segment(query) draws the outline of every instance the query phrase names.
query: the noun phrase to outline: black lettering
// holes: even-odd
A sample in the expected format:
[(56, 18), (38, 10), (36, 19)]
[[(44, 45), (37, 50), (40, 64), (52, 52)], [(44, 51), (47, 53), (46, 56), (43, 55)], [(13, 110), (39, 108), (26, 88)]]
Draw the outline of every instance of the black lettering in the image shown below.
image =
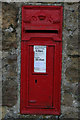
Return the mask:
[(44, 59), (39, 59), (39, 61), (44, 61)]

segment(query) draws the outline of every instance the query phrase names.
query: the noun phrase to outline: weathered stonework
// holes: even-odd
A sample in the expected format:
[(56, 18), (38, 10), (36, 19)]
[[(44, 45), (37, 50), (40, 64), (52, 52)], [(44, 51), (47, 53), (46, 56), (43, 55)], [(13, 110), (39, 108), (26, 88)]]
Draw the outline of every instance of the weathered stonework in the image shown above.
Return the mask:
[(2, 18), (3, 16), (2, 21), (2, 27), (3, 29), (7, 29), (11, 26), (15, 29), (17, 25), (17, 18), (18, 20), (17, 16), (18, 12), (18, 7), (17, 9), (16, 4), (12, 3), (13, 4), (9, 3), (11, 4), (3, 3), (6, 5), (2, 6)]
[(15, 105), (17, 101), (17, 82), (10, 79), (11, 80), (6, 80), (3, 85), (3, 89), (2, 93), (3, 91), (2, 98), (3, 96), (3, 100), (2, 103), (3, 101), (3, 106), (7, 106), (10, 107)]
[(16, 80), (17, 78), (17, 63), (16, 65), (17, 61), (17, 37), (15, 28), (17, 27), (17, 17), (16, 17), (18, 13), (18, 9), (13, 2), (13, 4), (9, 4), (5, 3), (4, 4), (2, 7), (2, 42), (3, 58), (2, 66), (3, 70), (2, 68), (3, 72), (2, 70), (3, 74), (3, 82), (2, 80), (3, 84), (2, 90), (3, 94), (2, 97), (3, 99), (2, 104), (3, 106), (7, 106), (9, 107), (14, 106), (17, 102), (17, 95), (18, 85)]
[[(44, 2), (35, 3), (37, 2), (32, 3), (28, 2), (22, 3), (24, 2), (7, 3), (3, 2), (5, 3), (2, 3), (2, 48), (3, 52), (2, 57), (2, 67), (3, 81), (2, 79), (3, 87), (3, 106), (2, 108), (3, 112), (2, 117), (3, 115), (3, 120), (7, 120), (8, 118), (11, 120), (13, 120), (13, 118), (19, 118), (19, 120), (23, 118), (30, 120), (34, 119), (35, 120), (56, 120), (61, 119), (59, 120), (65, 119), (72, 118), (75, 120), (79, 118), (79, 115), (78, 115), (80, 107), (79, 100), (80, 102), (80, 95), (79, 97), (80, 90), (78, 89), (80, 85), (79, 81), (80, 65), (80, 53), (78, 48), (80, 44), (78, 36), (78, 30), (79, 32), (78, 25), (78, 12), (79, 3), (64, 3)], [(58, 118), (58, 116), (48, 115), (21, 115), (20, 112), (20, 66), (21, 57), (20, 56), (21, 50), (20, 45), (21, 47), (21, 6), (24, 5), (62, 5), (64, 10), (63, 13), (63, 36), (62, 38), (63, 42), (62, 61), (62, 77), (61, 96), (61, 114)]]

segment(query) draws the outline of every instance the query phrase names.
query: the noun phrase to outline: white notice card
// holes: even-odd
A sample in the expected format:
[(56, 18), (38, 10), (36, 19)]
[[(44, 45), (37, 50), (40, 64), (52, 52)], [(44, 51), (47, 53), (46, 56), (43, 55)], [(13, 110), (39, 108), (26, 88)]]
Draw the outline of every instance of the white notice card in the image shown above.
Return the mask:
[(39, 46), (35, 45), (34, 48), (34, 72), (46, 73), (46, 46)]

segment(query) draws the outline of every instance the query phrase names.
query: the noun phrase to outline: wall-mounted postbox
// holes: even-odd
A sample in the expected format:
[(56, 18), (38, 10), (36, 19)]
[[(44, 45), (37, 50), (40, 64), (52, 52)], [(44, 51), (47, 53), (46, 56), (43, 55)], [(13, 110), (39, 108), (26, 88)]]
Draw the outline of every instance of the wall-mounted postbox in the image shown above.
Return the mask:
[(22, 29), (21, 48), (21, 93), (20, 108), (21, 114), (50, 114), (59, 115), (60, 113), (60, 101), (61, 81), (61, 68), (62, 44), (62, 6), (23, 6), (22, 9)]

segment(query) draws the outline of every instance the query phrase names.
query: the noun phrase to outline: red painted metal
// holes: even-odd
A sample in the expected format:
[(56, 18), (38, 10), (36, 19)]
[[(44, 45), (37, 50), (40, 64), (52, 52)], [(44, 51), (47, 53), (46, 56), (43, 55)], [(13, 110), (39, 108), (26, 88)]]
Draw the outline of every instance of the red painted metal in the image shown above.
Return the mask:
[[(49, 114), (60, 115), (60, 109), (61, 89), (61, 71), (62, 51), (62, 8), (63, 10), (62, 6), (23, 6), (22, 9), (22, 29), (21, 48), (21, 85), (20, 111), (21, 114)], [(46, 46), (46, 72), (44, 73), (39, 73), (34, 72), (34, 45)]]

